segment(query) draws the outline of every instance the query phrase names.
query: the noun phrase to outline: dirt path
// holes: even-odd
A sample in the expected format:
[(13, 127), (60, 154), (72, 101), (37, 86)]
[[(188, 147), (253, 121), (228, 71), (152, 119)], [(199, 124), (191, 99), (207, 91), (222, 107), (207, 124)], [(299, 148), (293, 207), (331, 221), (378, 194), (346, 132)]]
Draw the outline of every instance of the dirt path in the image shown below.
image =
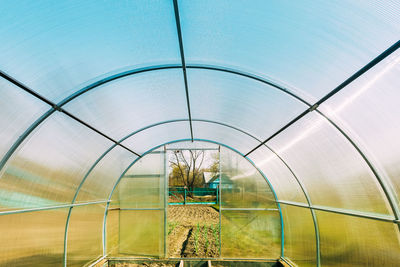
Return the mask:
[(173, 258), (188, 257), (207, 257), (214, 258), (219, 256), (219, 213), (211, 207), (204, 205), (188, 205), (184, 206), (169, 206), (168, 213), (168, 256)]

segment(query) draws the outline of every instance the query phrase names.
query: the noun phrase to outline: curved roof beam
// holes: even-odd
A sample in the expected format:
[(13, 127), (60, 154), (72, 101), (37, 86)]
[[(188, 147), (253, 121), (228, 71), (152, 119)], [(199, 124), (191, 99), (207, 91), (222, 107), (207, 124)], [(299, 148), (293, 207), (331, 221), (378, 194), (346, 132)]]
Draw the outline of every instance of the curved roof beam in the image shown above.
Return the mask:
[(179, 11), (178, 2), (177, 0), (173, 0), (173, 1), (175, 20), (177, 31), (177, 38), (178, 36), (180, 54), (182, 67), (182, 72), (184, 80), (185, 91), (187, 107), (189, 120), (190, 130), (192, 142), (194, 137), (193, 134), (192, 120), (190, 104), (189, 95), (188, 82), (186, 68), (186, 64), (184, 52), (183, 41), (181, 27)]
[[(143, 156), (150, 153), (156, 149), (165, 145), (181, 142), (188, 141), (200, 141), (212, 143), (225, 147), (237, 153), (245, 158), (262, 176), (270, 187), (275, 199), (279, 212), (280, 216), (281, 230), (281, 256), (284, 257), (284, 224), (283, 219), (282, 212), (279, 200), (274, 189), (272, 185), (264, 174), (250, 159), (246, 157), (240, 152), (231, 147), (221, 143), (215, 141), (203, 139), (193, 139), (195, 140), (187, 139), (183, 139), (181, 140), (176, 140), (164, 143), (150, 149), (143, 154)], [(108, 201), (105, 208), (103, 224), (103, 257), (106, 252), (106, 224), (108, 212), (109, 203)], [(115, 183), (109, 195), (108, 200), (111, 200), (113, 194), (117, 186), (124, 175), (140, 158), (135, 159), (123, 172)]]
[[(269, 137), (261, 144), (257, 146), (247, 153), (246, 156), (250, 154), (260, 147), (263, 144), (267, 142), (273, 138), (293, 124), (300, 119), (310, 112), (311, 112), (317, 109), (319, 105), (320, 105), (351, 83), (376, 65), (398, 49), (400, 46), (400, 40), (394, 44), (379, 55), (362, 68), (355, 73), (339, 85), (319, 100), (308, 109), (303, 112), (291, 121)], [(322, 114), (322, 112), (319, 113)]]
[[(78, 186), (72, 202), (73, 203), (75, 202), (80, 190), (84, 183), (87, 178), (95, 167), (111, 150), (118, 145), (114, 144), (103, 153), (94, 163), (89, 169), (81, 181), (80, 185)], [(162, 125), (171, 123), (178, 122), (188, 121), (188, 119), (176, 119), (172, 120), (164, 121), (153, 124), (147, 126), (137, 130), (129, 134), (118, 141), (120, 143), (137, 134), (148, 129)], [(311, 204), (310, 198), (305, 187), (295, 174), (293, 170), (290, 167), (278, 153), (268, 146), (264, 145), (267, 148), (274, 154), (278, 157), (278, 158), (288, 169), (293, 175), (296, 181), (299, 185), (304, 194), (307, 201)], [(223, 123), (215, 121), (203, 119), (193, 119), (193, 121), (205, 122), (206, 123), (215, 124), (229, 128), (240, 132), (259, 142), (262, 142), (258, 138), (251, 134), (243, 130), (228, 124)]]
[[(0, 76), (39, 99), (50, 105), (52, 108), (45, 113), (40, 117), (23, 133), (19, 137), (3, 157), (0, 163), (0, 172), (12, 155), (23, 142), (41, 123), (55, 112), (57, 111), (68, 112), (62, 109), (63, 106), (80, 96), (100, 86), (122, 78), (145, 72), (172, 69), (179, 69), (183, 67), (179, 64), (168, 64), (164, 65), (156, 65), (128, 70), (113, 74), (102, 78), (76, 91), (56, 104), (48, 100), (12, 77), (1, 71), (0, 72)], [(225, 68), (220, 66), (195, 64), (191, 65), (186, 65), (186, 68), (213, 70), (234, 74), (252, 79), (268, 85), (288, 95), (309, 106), (312, 106), (301, 97), (275, 82), (262, 77), (250, 74), (242, 71), (229, 68)], [(72, 114), (68, 113), (68, 114), (73, 116)]]
[[(355, 142), (355, 141), (351, 139), (349, 135), (327, 116), (317, 109), (319, 105), (320, 105), (358, 78), (379, 63), (398, 49), (400, 48), (400, 40), (399, 40), (351, 76), (319, 100), (309, 108), (300, 114), (276, 132), (266, 139), (260, 144), (248, 152), (245, 156), (247, 156), (285, 130), (309, 113), (315, 110), (321, 115), (341, 133), (356, 150), (361, 156), (373, 173), (382, 189), (396, 220), (400, 220), (400, 210), (397, 199), (394, 193), (393, 186), (384, 174), (381, 174), (371, 161)], [(400, 225), (398, 225), (399, 230), (400, 232)]]
[[(285, 160), (276, 152), (271, 148), (265, 144), (264, 146), (277, 156), (277, 157), (288, 169), (293, 176), (293, 177), (298, 184), (306, 199), (307, 203), (311, 208), (312, 205), (311, 200), (306, 188)], [(90, 174), (97, 165), (116, 145), (114, 144), (101, 155), (94, 163), (89, 169), (81, 181), (77, 189), (73, 199), (71, 203), (74, 204), (83, 185)], [(177, 122), (188, 121), (188, 119), (175, 119), (156, 123), (147, 126), (135, 131), (130, 134), (119, 140), (121, 142), (141, 132), (151, 128), (166, 124)], [(192, 121), (196, 121), (219, 125), (233, 129), (242, 133), (259, 142), (261, 142), (261, 140), (253, 135), (243, 130), (228, 124), (223, 123), (215, 121), (203, 119), (192, 119)], [(318, 225), (316, 215), (314, 210), (310, 209), (311, 214), (314, 226), (316, 241), (317, 259), (318, 265), (320, 261), (320, 244), (319, 246), (320, 241)], [(64, 262), (66, 262), (67, 248), (67, 240), (69, 224), (72, 208), (70, 208), (68, 214), (66, 222), (64, 241)]]
[[(390, 183), (383, 180), (374, 166), (352, 139), (337, 125), (324, 114), (317, 109), (318, 105), (325, 101), (378, 63), (400, 47), (400, 40), (392, 46), (332, 91), (315, 104), (313, 105), (308, 102), (301, 97), (275, 82), (268, 80), (268, 79), (238, 70), (216, 66), (196, 64), (192, 65), (187, 65), (186, 68), (201, 69), (205, 69), (225, 72), (235, 74), (255, 80), (268, 85), (296, 99), (309, 107), (308, 109), (291, 121), (289, 123), (259, 145), (247, 153), (246, 156), (274, 137), (304, 116), (314, 110), (324, 117), (331, 124), (347, 139), (363, 158), (377, 179), (384, 192), (386, 197), (397, 220), (400, 220), (400, 211), (397, 205), (396, 198), (389, 188), (391, 188)], [(102, 85), (121, 78), (140, 73), (159, 70), (183, 68), (178, 64), (168, 64), (166, 65), (159, 65), (129, 70), (106, 77), (88, 85), (72, 94), (61, 101), (32, 124), (17, 140), (5, 155), (0, 163), (0, 172), (8, 160), (19, 146), (34, 129), (48, 117), (62, 106), (83, 94)], [(23, 85), (4, 73), (0, 71), (0, 76), (8, 80), (24, 90)]]

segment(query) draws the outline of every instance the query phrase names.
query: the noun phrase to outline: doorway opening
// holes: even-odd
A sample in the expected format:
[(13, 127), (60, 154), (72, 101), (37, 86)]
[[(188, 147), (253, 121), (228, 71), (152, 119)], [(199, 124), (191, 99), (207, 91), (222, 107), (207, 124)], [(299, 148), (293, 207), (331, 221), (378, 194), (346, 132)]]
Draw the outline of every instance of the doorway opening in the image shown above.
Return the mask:
[(194, 148), (180, 147), (166, 148), (166, 155), (168, 163), (168, 200), (167, 223), (168, 227), (167, 238), (167, 254), (168, 258), (219, 258), (221, 250), (221, 239), (220, 192), (221, 173), (220, 158), (220, 146), (215, 147), (208, 147)]
[(282, 213), (278, 206), (272, 189), (260, 171), (249, 161), (236, 151), (218, 144), (198, 141), (199, 142), (180, 142), (161, 146), (147, 153), (129, 166), (119, 179), (114, 191), (106, 214), (105, 249), (109, 259), (147, 259), (196, 261), (203, 260), (239, 260), (243, 261), (254, 260), (279, 260), (283, 246), (282, 231)]

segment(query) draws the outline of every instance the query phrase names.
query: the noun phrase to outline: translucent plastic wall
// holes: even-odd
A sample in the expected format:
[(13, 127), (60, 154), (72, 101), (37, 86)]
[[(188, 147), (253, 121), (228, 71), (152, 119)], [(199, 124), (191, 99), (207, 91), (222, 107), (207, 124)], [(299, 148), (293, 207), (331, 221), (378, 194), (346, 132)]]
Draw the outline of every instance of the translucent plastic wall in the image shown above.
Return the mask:
[[(398, 103), (400, 82), (400, 4), (396, 1), (220, 1), (162, 0), (140, 1), (19, 1), (3, 0), (0, 11), (0, 198), (0, 265), (81, 266), (109, 253), (116, 256), (119, 252), (120, 206), (154, 208), (156, 184), (149, 180), (137, 182), (149, 191), (146, 203), (124, 202), (125, 192), (113, 187), (131, 163), (156, 146), (180, 140), (212, 141), (231, 147), (252, 161), (262, 173), (247, 173), (248, 162), (234, 154), (224, 166), (226, 189), (224, 203), (223, 215), (235, 225), (245, 224), (248, 218), (253, 218), (251, 239), (257, 241), (256, 234), (269, 233), (268, 242), (279, 243), (275, 233), (258, 231), (276, 222), (276, 211), (259, 210), (280, 207), (283, 224), (283, 252), (276, 248), (261, 251), (249, 250), (239, 257), (283, 256), (302, 266), (397, 266), (400, 261), (399, 225), (400, 221), (400, 107)], [(154, 211), (121, 212), (134, 224), (137, 217)], [(262, 197), (250, 202), (240, 202), (255, 195)], [(240, 236), (226, 234), (224, 238), (242, 240)], [(224, 252), (229, 258), (234, 251), (232, 247)], [(268, 180), (270, 187), (260, 183), (262, 177)], [(271, 197), (272, 188), (276, 195), (277, 205)], [(139, 185), (133, 182), (128, 191)], [(158, 246), (155, 254), (162, 255)], [(161, 214), (154, 217), (161, 221)]]
[(165, 250), (166, 204), (166, 197), (167, 191), (165, 182), (166, 160), (164, 150), (160, 151), (154, 151), (140, 159), (130, 168), (125, 172), (119, 181), (112, 197), (112, 205), (109, 205), (107, 219), (107, 234), (108, 246), (107, 251), (109, 256), (128, 256), (151, 257), (165, 257)]
[(251, 163), (238, 154), (226, 148), (222, 148), (220, 157), (221, 159), (221, 181), (220, 185), (221, 205), (221, 257), (226, 258), (275, 259), (279, 258), (281, 250), (281, 222), (280, 211), (275, 200), (274, 194), (264, 177), (255, 168)]

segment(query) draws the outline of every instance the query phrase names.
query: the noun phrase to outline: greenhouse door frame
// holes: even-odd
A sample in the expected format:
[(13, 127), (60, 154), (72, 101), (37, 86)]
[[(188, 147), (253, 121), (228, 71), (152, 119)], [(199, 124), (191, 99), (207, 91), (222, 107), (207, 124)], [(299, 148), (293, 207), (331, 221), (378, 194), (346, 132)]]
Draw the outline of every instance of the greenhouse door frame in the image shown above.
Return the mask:
[[(165, 169), (165, 181), (166, 191), (165, 195), (166, 197), (165, 220), (164, 224), (165, 230), (165, 234), (164, 238), (165, 242), (165, 258), (167, 258), (167, 240), (168, 236), (167, 221), (167, 213), (169, 201), (169, 183), (168, 160), (168, 151), (178, 151), (176, 150), (183, 151), (193, 150), (202, 151), (218, 151), (218, 178), (219, 180), (217, 192), (217, 199), (216, 199), (219, 209), (218, 214), (219, 212), (219, 258), (221, 258), (221, 248), (222, 250), (221, 241), (221, 202), (221, 149), (221, 145), (218, 145), (218, 147), (208, 148), (167, 148), (165, 144), (164, 147)], [(180, 259), (184, 260), (189, 258), (169, 258), (172, 259)], [(195, 259), (201, 259), (200, 257)], [(213, 259), (218, 259), (217, 257)]]
[[(281, 227), (281, 252), (280, 258), (284, 258), (284, 226), (282, 213), (279, 200), (274, 189), (268, 179), (260, 169), (250, 160), (243, 154), (239, 151), (231, 147), (219, 142), (211, 140), (205, 139), (179, 139), (161, 144), (150, 149), (143, 153), (140, 157), (136, 159), (127, 167), (114, 184), (113, 188), (110, 193), (109, 197), (109, 201), (107, 202), (103, 220), (103, 257), (109, 256), (107, 246), (107, 223), (108, 209), (112, 197), (114, 192), (120, 181), (128, 170), (142, 158), (148, 154), (156, 152), (157, 149), (163, 148), (163, 150), (157, 153), (164, 153), (165, 183), (165, 193), (168, 190), (167, 167), (166, 146), (176, 143), (185, 142), (191, 142), (196, 141), (203, 142), (207, 142), (218, 145), (219, 155), (219, 169), (220, 176), (219, 187), (219, 207), (221, 212), (222, 197), (221, 188), (221, 146), (235, 152), (243, 157), (261, 174), (271, 189), (275, 199), (279, 211)], [(163, 209), (165, 210), (164, 231), (164, 237), (166, 237), (167, 231), (167, 226), (166, 222), (167, 214), (167, 209)], [(220, 219), (220, 246), (222, 246), (221, 237), (221, 213), (219, 211)], [(167, 194), (164, 194), (165, 198), (164, 205), (166, 207), (168, 203), (167, 200)], [(240, 260), (252, 260), (247, 258), (234, 258)], [(164, 238), (165, 245), (164, 246), (164, 252), (166, 249), (166, 238)], [(177, 148), (167, 148), (170, 150), (177, 150)], [(222, 258), (221, 253), (219, 258), (214, 258), (217, 259)], [(186, 148), (184, 149), (188, 150), (191, 148)], [(168, 258), (173, 260), (175, 258)], [(167, 254), (165, 252), (165, 257)]]

